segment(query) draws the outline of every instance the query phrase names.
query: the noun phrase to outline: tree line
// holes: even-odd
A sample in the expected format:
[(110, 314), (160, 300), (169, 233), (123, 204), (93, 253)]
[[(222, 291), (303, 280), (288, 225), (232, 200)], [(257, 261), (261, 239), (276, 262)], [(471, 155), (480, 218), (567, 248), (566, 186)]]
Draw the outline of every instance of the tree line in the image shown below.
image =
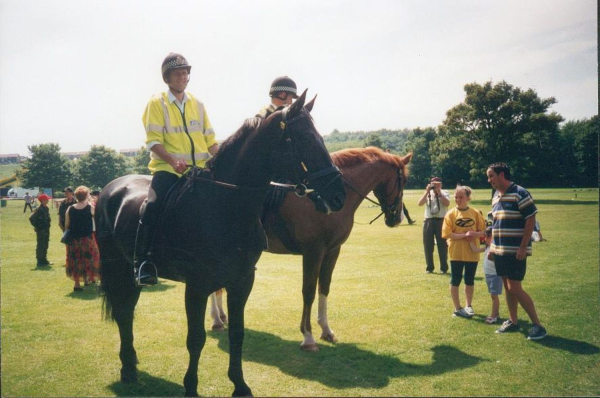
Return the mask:
[(523, 90), (504, 82), (495, 84), (488, 82), (482, 85), (475, 83), (465, 85), (465, 101), (447, 111), (445, 120), (438, 126), (412, 129), (343, 133), (336, 130), (324, 137), (327, 148), (332, 151), (350, 147), (376, 146), (398, 154), (413, 153), (410, 169), (409, 188), (425, 187), (431, 176), (441, 176), (447, 185), (462, 184), (478, 188), (488, 187), (485, 172), (489, 163), (504, 162), (510, 165), (516, 180), (528, 187), (598, 187), (598, 136), (600, 129), (598, 115), (582, 120), (564, 122), (563, 116), (548, 110), (556, 102), (555, 98), (540, 98), (533, 89)]
[[(446, 117), (440, 126), (410, 129), (345, 132), (335, 130), (324, 138), (327, 148), (331, 152), (350, 147), (376, 146), (397, 154), (413, 153), (408, 188), (423, 188), (433, 175), (442, 177), (446, 185), (463, 184), (478, 188), (488, 187), (484, 171), (490, 163), (502, 161), (510, 165), (516, 180), (527, 187), (598, 187), (598, 136), (600, 129), (598, 115), (582, 120), (564, 122), (563, 116), (548, 110), (556, 102), (555, 98), (540, 98), (533, 89), (523, 90), (503, 81), (496, 84), (489, 82), (483, 84), (471, 83), (464, 86), (465, 100), (446, 112)], [(29, 146), (30, 155), (18, 173), (24, 186), (37, 186), (51, 188), (60, 193), (65, 186), (85, 185), (93, 189), (100, 189), (115, 178), (128, 174), (149, 174), (147, 167), (149, 160), (148, 151), (142, 146), (133, 160), (101, 144), (92, 146), (90, 151), (77, 160), (70, 160), (61, 154), (59, 144), (47, 143)]]

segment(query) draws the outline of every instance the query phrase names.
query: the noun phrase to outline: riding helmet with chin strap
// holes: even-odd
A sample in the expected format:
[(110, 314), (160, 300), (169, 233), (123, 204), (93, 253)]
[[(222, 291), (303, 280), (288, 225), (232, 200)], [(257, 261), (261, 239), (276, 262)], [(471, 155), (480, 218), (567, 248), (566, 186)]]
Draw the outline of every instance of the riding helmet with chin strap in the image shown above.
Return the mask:
[(278, 93), (283, 92), (291, 93), (294, 99), (298, 98), (297, 92), (297, 88), (296, 84), (292, 79), (287, 76), (282, 76), (275, 79), (272, 84), (270, 88), (269, 95), (272, 97), (277, 95)]
[(169, 75), (172, 70), (183, 68), (187, 68), (189, 74), (191, 70), (191, 65), (189, 65), (187, 59), (180, 54), (176, 53), (169, 53), (165, 58), (162, 63), (162, 74), (164, 82), (168, 84), (167, 80)]

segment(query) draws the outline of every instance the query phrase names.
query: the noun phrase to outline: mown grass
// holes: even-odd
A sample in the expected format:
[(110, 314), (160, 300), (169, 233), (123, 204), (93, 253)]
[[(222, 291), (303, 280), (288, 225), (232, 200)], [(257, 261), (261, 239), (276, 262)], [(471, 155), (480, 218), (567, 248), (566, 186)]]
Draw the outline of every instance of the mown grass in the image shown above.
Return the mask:
[[(321, 342), (319, 353), (308, 353), (300, 351), (301, 279), (300, 257), (264, 254), (258, 265), (256, 284), (247, 305), (244, 356), (245, 377), (256, 396), (572, 396), (600, 395), (600, 360), (598, 250), (598, 190), (543, 190), (531, 190), (540, 208), (539, 219), (547, 242), (535, 243), (524, 286), (534, 299), (542, 322), (547, 326), (550, 336), (538, 342), (527, 341), (528, 318), (522, 313), (523, 333), (498, 336), (483, 320), (491, 308), (481, 268), (477, 272), (474, 305), (477, 315), (471, 320), (451, 318), (452, 306), (448, 291), (448, 276), (425, 274), (421, 240), (422, 210), (416, 206), (419, 191), (408, 191), (405, 201), (418, 224), (389, 229), (380, 220), (367, 226), (378, 210), (366, 202), (358, 211), (354, 230), (339, 259), (330, 295), (329, 321), (339, 340), (337, 344)], [(10, 201), (1, 211), (2, 396), (175, 396), (183, 394), (182, 381), (188, 359), (185, 347), (186, 327), (182, 284), (166, 281), (143, 292), (136, 311), (135, 332), (141, 378), (137, 384), (119, 383), (118, 334), (116, 325), (100, 320), (100, 299), (93, 287), (75, 295), (63, 268), (65, 248), (60, 242), (55, 209), (49, 257), (55, 264), (47, 271), (35, 270), (35, 236), (22, 210), (22, 201)], [(204, 396), (228, 396), (233, 388), (227, 377), (227, 335), (210, 332), (201, 360), (199, 393)], [(489, 190), (477, 191), (473, 205), (486, 213), (489, 208)], [(501, 315), (506, 317), (506, 305), (501, 301)], [(317, 336), (320, 329), (313, 318), (313, 328)]]

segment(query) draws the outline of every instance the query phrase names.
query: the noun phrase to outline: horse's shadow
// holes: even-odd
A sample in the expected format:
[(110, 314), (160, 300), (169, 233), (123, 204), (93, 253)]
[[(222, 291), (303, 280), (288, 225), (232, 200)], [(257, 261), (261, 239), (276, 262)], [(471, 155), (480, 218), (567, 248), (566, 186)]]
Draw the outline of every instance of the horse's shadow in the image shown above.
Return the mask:
[[(302, 352), (297, 341), (288, 341), (269, 333), (246, 329), (243, 360), (277, 367), (284, 373), (297, 378), (317, 381), (326, 386), (339, 389), (356, 387), (367, 388), (382, 388), (388, 385), (392, 377), (417, 377), (437, 375), (472, 367), (485, 360), (465, 353), (449, 345), (440, 345), (433, 347), (432, 363), (426, 364), (415, 364), (405, 363), (394, 356), (377, 354), (373, 352), (361, 349), (354, 344), (340, 343), (333, 345), (321, 344), (318, 352)], [(210, 332), (210, 336), (218, 338), (218, 347), (225, 352), (229, 352), (227, 333)]]
[(139, 377), (138, 381), (134, 383), (123, 383), (119, 381), (116, 381), (107, 387), (117, 396), (125, 396), (136, 397), (145, 396), (166, 397), (181, 396), (183, 392), (183, 388), (181, 384), (171, 382), (161, 378), (152, 376), (144, 371), (139, 371), (138, 375)]

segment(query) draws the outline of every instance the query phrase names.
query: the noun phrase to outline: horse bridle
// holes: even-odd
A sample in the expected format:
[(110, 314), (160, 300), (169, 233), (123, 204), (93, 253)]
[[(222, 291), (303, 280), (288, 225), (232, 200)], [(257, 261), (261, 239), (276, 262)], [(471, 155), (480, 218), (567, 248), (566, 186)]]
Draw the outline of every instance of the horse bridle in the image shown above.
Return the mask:
[(381, 204), (376, 201), (371, 199), (366, 195), (363, 194), (357, 189), (345, 178), (343, 180), (346, 185), (355, 192), (363, 199), (365, 199), (378, 206), (381, 208), (381, 212), (369, 223), (369, 225), (373, 223), (383, 215), (385, 214), (386, 216), (390, 215), (395, 217), (398, 211), (400, 203), (400, 198), (403, 197), (403, 186), (402, 182), (403, 176), (399, 167), (397, 170), (396, 186), (394, 187), (398, 189), (398, 194), (391, 204), (388, 204), (386, 208)]
[[(327, 175), (335, 173), (337, 175), (330, 180), (323, 188), (324, 191), (327, 188), (336, 180), (341, 177), (341, 173), (338, 167), (334, 165), (311, 173), (302, 159), (304, 158), (299, 148), (293, 143), (290, 126), (294, 123), (306, 117), (307, 113), (303, 112), (296, 116), (288, 120), (288, 113), (289, 107), (282, 109), (282, 119), (280, 123), (280, 127), (283, 132), (282, 138), (285, 139), (288, 149), (291, 154), (291, 159), (296, 177), (297, 184), (293, 185), (295, 194), (299, 197), (304, 197), (309, 193), (314, 194), (316, 200), (321, 200), (320, 194), (314, 189), (308, 188), (312, 181)], [(288, 187), (291, 185), (272, 182), (271, 185), (276, 187), (279, 186)]]
[[(338, 167), (334, 165), (315, 172), (309, 173), (308, 169), (302, 160), (303, 158), (299, 150), (293, 143), (289, 126), (306, 116), (302, 112), (297, 116), (289, 120), (287, 118), (288, 106), (282, 110), (282, 120), (280, 123), (280, 127), (283, 132), (282, 139), (285, 139), (288, 149), (292, 155), (292, 160), (297, 166), (293, 167), (298, 182), (295, 184), (290, 184), (274, 182), (270, 182), (270, 188), (292, 191), (299, 197), (304, 197), (309, 193), (313, 193), (319, 200), (323, 200), (315, 189), (309, 189), (310, 182), (326, 175), (336, 173), (338, 174), (322, 189), (325, 189), (336, 180), (341, 177), (341, 173)], [(193, 170), (187, 176), (195, 180), (199, 180), (226, 188), (239, 190), (243, 189), (248, 190), (264, 190), (264, 188), (246, 187), (242, 187), (237, 185), (209, 179), (200, 176), (198, 170), (195, 166), (191, 166)]]

